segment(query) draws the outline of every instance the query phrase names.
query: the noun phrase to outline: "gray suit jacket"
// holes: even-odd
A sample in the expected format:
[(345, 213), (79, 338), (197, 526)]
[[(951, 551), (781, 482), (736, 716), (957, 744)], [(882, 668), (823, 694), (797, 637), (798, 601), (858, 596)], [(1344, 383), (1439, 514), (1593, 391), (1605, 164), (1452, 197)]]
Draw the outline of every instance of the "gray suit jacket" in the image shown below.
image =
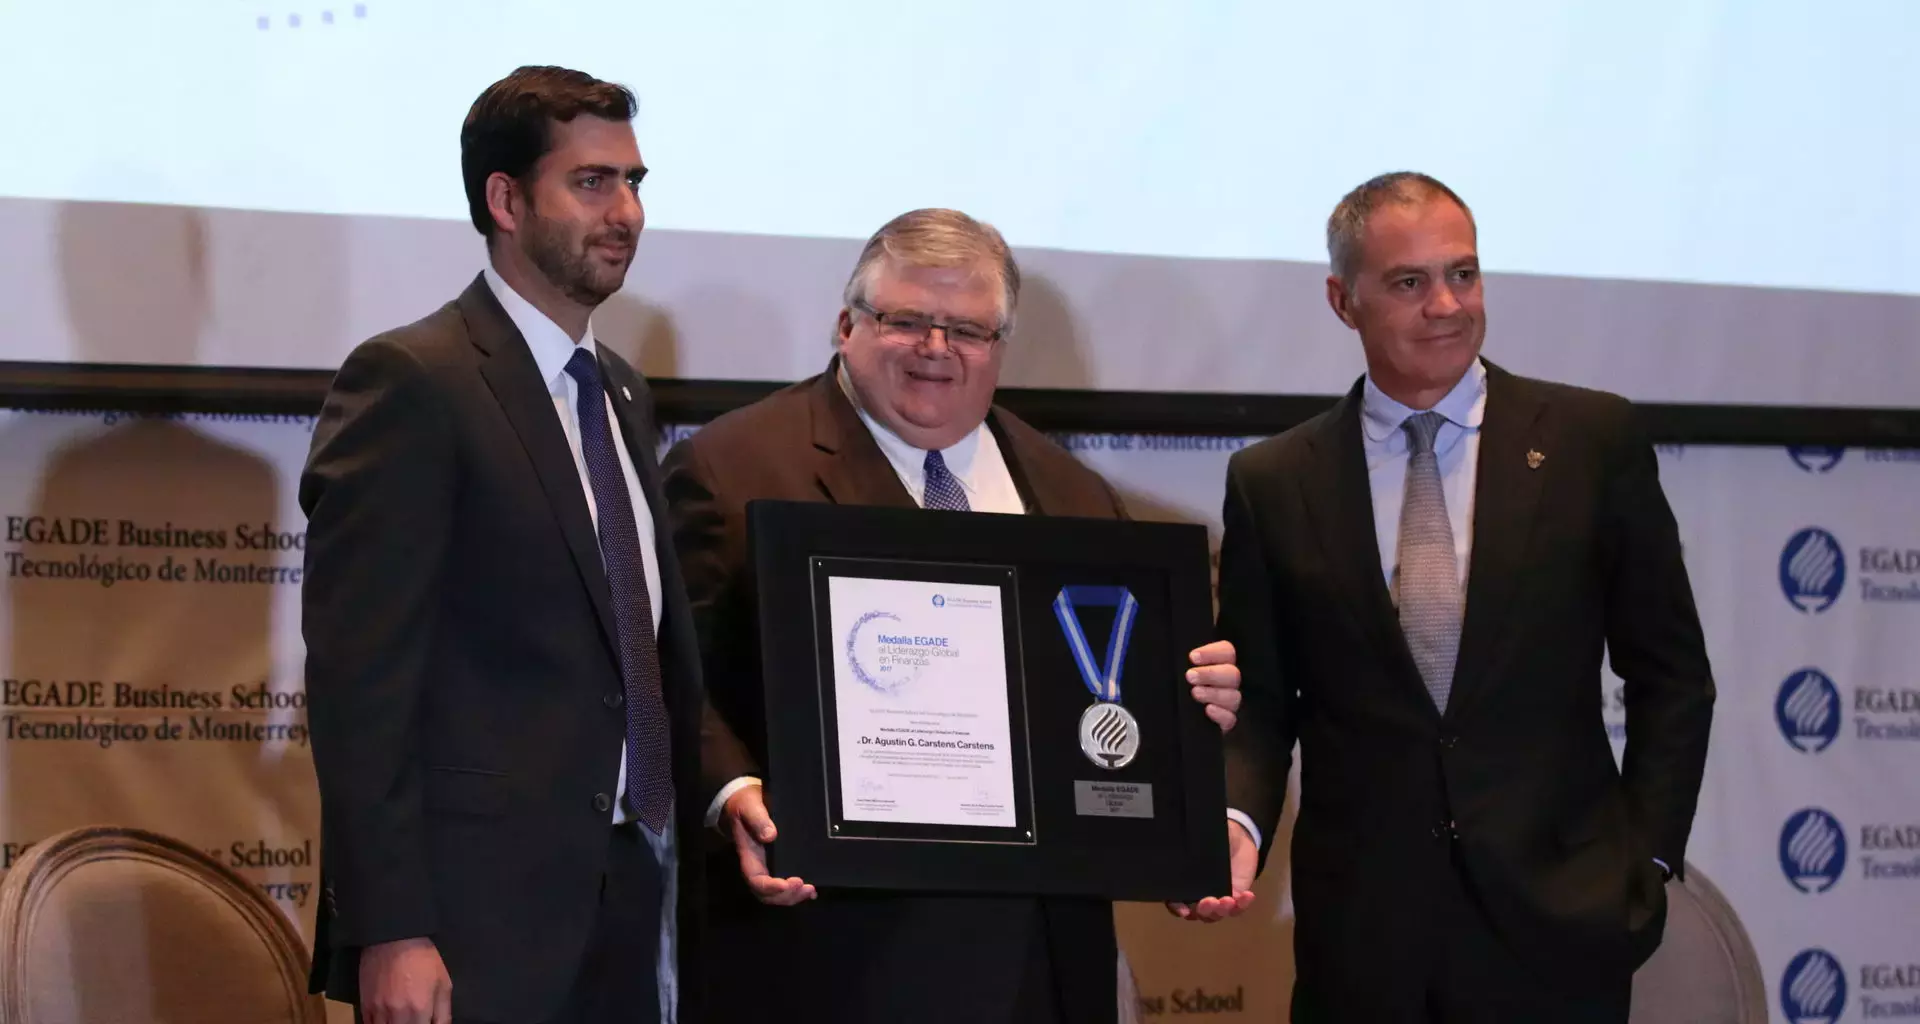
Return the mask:
[[(303, 607), (312, 744), (322, 803), (323, 899), (318, 916), (313, 982), (336, 999), (355, 1001), (359, 949), (396, 938), (431, 936), (449, 966), (460, 1016), (505, 1022), (544, 1020), (558, 1007), (575, 977), (595, 916), (625, 722), (610, 595), (586, 498), (561, 424), (526, 343), (480, 277), (460, 297), (423, 319), (360, 344), (340, 368), (319, 419), (299, 496), (309, 520)], [(655, 517), (663, 605), (659, 641), (673, 749), (679, 833), (693, 837), (719, 782), (700, 773), (701, 731), (715, 725), (706, 706), (691, 614), (670, 537), (654, 454), (655, 425), (646, 384), (622, 359), (602, 349), (602, 369), (625, 442)], [(700, 858), (682, 858), (679, 951), (684, 966), (700, 949)], [(700, 1018), (684, 999), (683, 1019)]]

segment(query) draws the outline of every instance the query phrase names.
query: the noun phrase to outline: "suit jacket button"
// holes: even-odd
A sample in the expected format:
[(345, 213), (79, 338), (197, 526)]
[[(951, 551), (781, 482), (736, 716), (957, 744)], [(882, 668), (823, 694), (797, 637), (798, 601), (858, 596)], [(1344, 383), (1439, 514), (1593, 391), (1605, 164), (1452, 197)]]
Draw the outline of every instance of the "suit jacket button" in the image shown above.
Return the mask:
[(624, 702), (624, 695), (618, 691), (607, 693), (603, 698), (603, 702), (607, 707), (616, 709), (622, 706)]
[(1442, 749), (1450, 750), (1455, 748), (1458, 741), (1458, 737), (1453, 735), (1446, 735), (1441, 737), (1439, 742)]
[(607, 793), (597, 793), (593, 798), (593, 805), (596, 811), (604, 813), (610, 811), (612, 807), (612, 799)]

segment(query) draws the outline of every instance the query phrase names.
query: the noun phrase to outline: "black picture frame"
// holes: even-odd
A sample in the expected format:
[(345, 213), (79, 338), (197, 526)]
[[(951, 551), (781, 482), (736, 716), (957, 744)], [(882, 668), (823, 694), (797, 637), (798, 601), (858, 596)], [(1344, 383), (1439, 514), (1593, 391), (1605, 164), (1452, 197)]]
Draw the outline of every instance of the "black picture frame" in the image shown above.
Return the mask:
[[(762, 500), (747, 505), (748, 539), (755, 581), (767, 730), (766, 797), (781, 835), (769, 848), (772, 871), (821, 886), (923, 892), (1075, 895), (1138, 901), (1191, 900), (1228, 891), (1222, 737), (1184, 684), (1188, 652), (1211, 638), (1212, 598), (1207, 533), (1198, 525), (851, 506)], [(850, 827), (838, 800), (834, 659), (842, 639), (833, 635), (825, 579), (849, 571), (884, 578), (1002, 585), (1010, 734), (1014, 737), (1019, 829), (996, 833), (974, 826)], [(1140, 724), (1139, 755), (1121, 767), (1104, 767), (1080, 749), (1079, 719), (1094, 700), (1057, 621), (1052, 597), (1066, 586), (1126, 587), (1139, 602), (1119, 699)], [(1104, 645), (1116, 613), (1095, 608), (1081, 611), (1089, 644)], [(1088, 796), (1119, 788), (1133, 795), (1112, 806)]]

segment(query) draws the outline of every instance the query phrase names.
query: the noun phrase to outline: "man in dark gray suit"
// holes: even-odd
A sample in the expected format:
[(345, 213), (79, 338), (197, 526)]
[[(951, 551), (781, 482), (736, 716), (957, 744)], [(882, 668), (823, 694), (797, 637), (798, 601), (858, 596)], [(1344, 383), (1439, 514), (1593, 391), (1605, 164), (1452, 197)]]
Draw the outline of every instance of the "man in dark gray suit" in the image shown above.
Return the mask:
[[(1474, 221), (1464, 201), (1427, 175), (1391, 174), (1363, 183), (1341, 202), (1328, 223), (1330, 306), (1360, 336), (1368, 372), (1330, 412), (1234, 456), (1229, 467), (1220, 574), (1219, 634), (1238, 648), (1245, 686), (1239, 727), (1228, 738), (1229, 839), (1236, 888), (1244, 888), (1270, 851), (1296, 740), (1303, 770), (1290, 886), (1297, 914), (1295, 1022), (1516, 1021), (1625, 1022), (1632, 974), (1659, 943), (1665, 915), (1664, 882), (1681, 871), (1705, 763), (1714, 687), (1673, 517), (1629, 403), (1612, 395), (1515, 376), (1480, 358), (1486, 326)], [(1616, 767), (1599, 700), (1603, 653), (1626, 683), (1628, 741), (1623, 767)], [(1177, 912), (1213, 919), (1245, 909), (1243, 900), (1208, 900)]]
[(681, 966), (696, 957), (700, 858), (678, 856), (725, 780), (699, 774), (701, 743), (724, 744), (724, 729), (708, 714), (689, 608), (664, 517), (649, 390), (632, 368), (595, 341), (588, 317), (623, 282), (645, 219), (637, 191), (645, 172), (631, 126), (635, 98), (624, 88), (560, 68), (521, 68), (477, 98), (462, 132), (462, 164), (472, 220), (487, 240), (490, 266), (457, 298), (427, 317), (361, 344), (341, 367), (320, 417), (299, 496), (309, 521), (303, 621), (314, 754), (322, 801), (324, 901), (318, 917), (313, 982), (375, 1024), (586, 1022), (699, 1019), (678, 995)]

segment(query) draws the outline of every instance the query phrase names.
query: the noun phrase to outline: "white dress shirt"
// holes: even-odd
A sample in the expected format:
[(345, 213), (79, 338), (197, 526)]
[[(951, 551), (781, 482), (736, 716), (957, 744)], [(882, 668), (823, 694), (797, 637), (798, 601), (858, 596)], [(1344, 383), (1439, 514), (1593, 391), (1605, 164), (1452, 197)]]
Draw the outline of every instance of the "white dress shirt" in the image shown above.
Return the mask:
[[(553, 401), (555, 412), (563, 428), (597, 533), (598, 511), (581, 441), (578, 382), (564, 369), (577, 347), (599, 356), (591, 325), (577, 344), (554, 322), (511, 288), (491, 266), (483, 270), (486, 282), (526, 342)], [(663, 1022), (674, 1022), (677, 1005), (677, 979), (674, 950), (677, 879), (676, 846), (671, 814), (664, 834), (657, 834), (643, 824), (638, 824), (661, 867), (663, 883), (660, 953), (656, 964)], [(656, 636), (662, 611), (660, 570), (653, 519), (626, 444), (621, 440), (611, 397), (603, 392), (600, 397), (607, 420), (616, 437), (614, 446), (634, 513), (647, 590)], [(630, 821), (624, 801), (626, 786), (626, 743), (622, 741), (612, 820), (614, 825)]]
[[(1486, 400), (1486, 368), (1477, 358), (1455, 387), (1432, 408), (1446, 418), (1435, 438), (1435, 450), (1463, 588), (1466, 580), (1471, 550), (1474, 496), (1480, 440)], [(1402, 425), (1418, 411), (1382, 393), (1369, 375), (1363, 386), (1361, 410), (1362, 439), (1383, 573), (1391, 594), (1395, 592), (1399, 530), (1410, 444)], [(1228, 817), (1245, 828), (1257, 846), (1263, 845), (1263, 834), (1246, 813), (1229, 808)]]

